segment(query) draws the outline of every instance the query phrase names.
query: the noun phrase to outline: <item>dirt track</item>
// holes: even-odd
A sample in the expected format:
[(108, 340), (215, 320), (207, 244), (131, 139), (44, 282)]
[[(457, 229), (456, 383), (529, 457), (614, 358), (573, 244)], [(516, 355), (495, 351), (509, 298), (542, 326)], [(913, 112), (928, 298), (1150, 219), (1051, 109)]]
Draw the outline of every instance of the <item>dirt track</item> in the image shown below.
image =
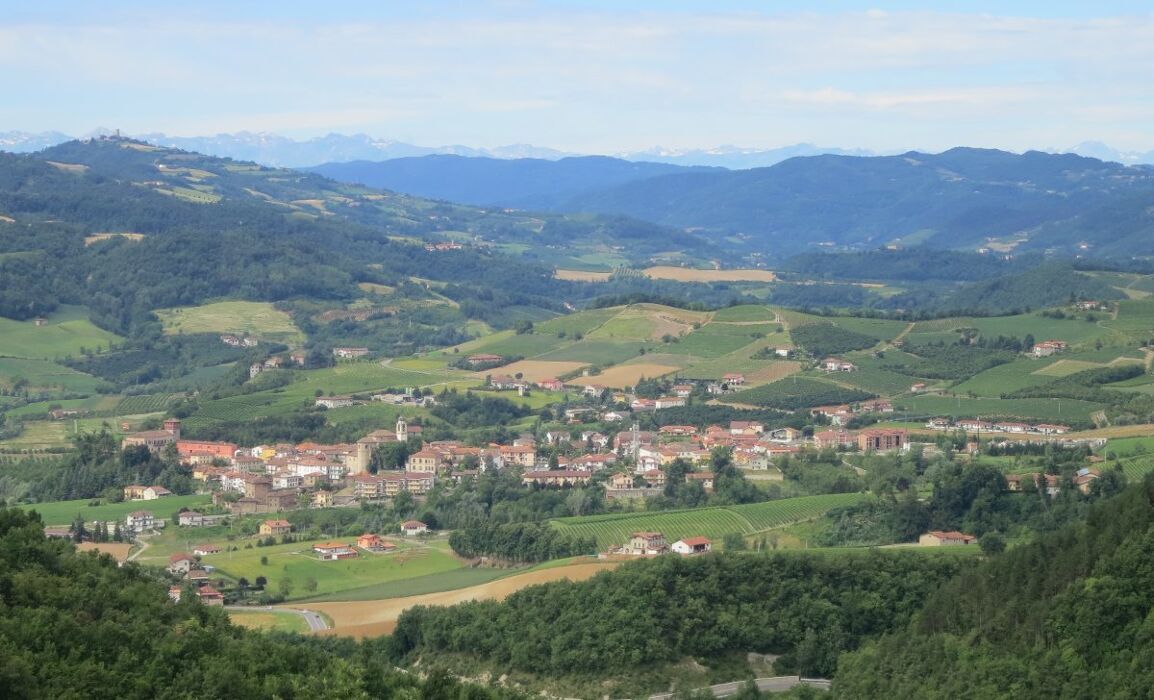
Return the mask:
[(618, 562), (600, 562), (552, 568), (518, 575), (471, 587), (450, 591), (374, 601), (338, 602), (308, 604), (306, 608), (328, 615), (333, 622), (334, 629), (326, 630), (318, 634), (348, 636), (359, 638), (380, 636), (391, 633), (399, 616), (404, 610), (417, 605), (451, 605), (466, 601), (490, 599), (502, 600), (510, 594), (530, 585), (563, 579), (584, 580), (603, 570), (614, 568)]

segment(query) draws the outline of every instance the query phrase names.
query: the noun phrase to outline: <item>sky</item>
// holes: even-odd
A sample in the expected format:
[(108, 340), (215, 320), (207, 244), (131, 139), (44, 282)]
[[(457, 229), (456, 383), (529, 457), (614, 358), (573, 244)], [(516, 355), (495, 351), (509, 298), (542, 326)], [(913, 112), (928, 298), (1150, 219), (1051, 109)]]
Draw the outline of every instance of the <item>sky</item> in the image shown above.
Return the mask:
[(1154, 5), (1148, 2), (912, 2), (601, 0), (428, 2), (223, 2), (212, 0), (180, 4), (119, 0), (115, 3), (6, 0), (0, 26), (0, 131), (57, 131), (81, 136), (101, 126), (132, 134), (160, 132), (181, 137), (253, 130), (304, 139), (329, 133), (358, 133), (427, 146), (456, 144), (483, 148), (522, 143), (579, 153), (618, 153), (652, 148), (691, 149), (724, 145), (770, 148), (797, 143), (878, 151), (941, 150), (958, 145), (1009, 149), (1065, 149), (1085, 141), (1101, 141), (1121, 150), (1154, 151)]

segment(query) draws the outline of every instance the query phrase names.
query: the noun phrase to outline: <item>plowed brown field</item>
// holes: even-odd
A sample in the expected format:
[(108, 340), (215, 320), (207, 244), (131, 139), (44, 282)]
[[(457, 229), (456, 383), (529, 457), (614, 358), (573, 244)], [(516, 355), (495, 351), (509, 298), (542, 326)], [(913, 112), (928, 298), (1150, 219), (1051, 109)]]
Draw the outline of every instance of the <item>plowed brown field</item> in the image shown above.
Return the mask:
[[(332, 620), (334, 628), (317, 634), (348, 636), (359, 638), (373, 637), (392, 633), (400, 614), (408, 608), (419, 605), (446, 606), (468, 601), (489, 599), (502, 600), (512, 593), (531, 585), (564, 579), (579, 581), (586, 579), (601, 571), (614, 568), (619, 562), (599, 562), (559, 567), (530, 572), (471, 587), (451, 591), (375, 601), (337, 602), (307, 604), (307, 608), (325, 614)], [(293, 607), (304, 607), (299, 604)]]

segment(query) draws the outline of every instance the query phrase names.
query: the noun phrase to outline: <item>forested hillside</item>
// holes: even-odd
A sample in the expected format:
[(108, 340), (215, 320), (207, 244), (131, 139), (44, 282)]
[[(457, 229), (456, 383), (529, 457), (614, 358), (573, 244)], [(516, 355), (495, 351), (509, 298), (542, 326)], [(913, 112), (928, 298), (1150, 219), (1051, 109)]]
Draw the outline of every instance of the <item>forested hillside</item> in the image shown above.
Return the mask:
[(835, 686), (837, 697), (854, 698), (898, 697), (939, 698), (1051, 698), (1144, 697), (1154, 681), (1154, 646), (1150, 616), (1154, 608), (1154, 579), (1149, 565), (1154, 548), (1154, 480), (1149, 479), (1094, 509), (1085, 521), (1012, 550), (979, 567), (963, 571), (934, 595), (908, 626), (839, 660)]
[(392, 671), (372, 647), (361, 647), (348, 640), (324, 640), (293, 635), (253, 633), (230, 624), (224, 610), (203, 606), (188, 595), (179, 603), (170, 602), (160, 574), (133, 564), (120, 568), (111, 557), (78, 552), (69, 541), (45, 539), (40, 520), (22, 511), (0, 508), (0, 679), (0, 698), (106, 698), (110, 700), (204, 697), (332, 699), (375, 698), (512, 698), (520, 695), (497, 688), (466, 687), (440, 673), (422, 677)]
[[(193, 305), (218, 297), (271, 301), (304, 298), (345, 302), (362, 294), (356, 284), (404, 285), (413, 277), (451, 283), (446, 292), (452, 298), (486, 303), (463, 305), (463, 311), (499, 324), (511, 323), (500, 311), (512, 306), (561, 311), (565, 302), (599, 293), (587, 285), (553, 280), (551, 267), (505, 255), (500, 242), (533, 240), (556, 247), (627, 241), (629, 252), (642, 257), (675, 244), (700, 253), (709, 249), (696, 238), (620, 217), (528, 217), (428, 201), (385, 192), (344, 186), (319, 176), (202, 156), (121, 139), (70, 142), (30, 156), (0, 155), (0, 266), (8, 283), (0, 297), (0, 315), (23, 319), (47, 313), (61, 302), (87, 305), (96, 323), (118, 333), (139, 335), (154, 308)], [(422, 241), (439, 242), (448, 238), (467, 239), (469, 244), (456, 250), (426, 250)]]
[(1076, 156), (1031, 152), (1021, 155), (992, 150), (957, 148), (935, 155), (912, 152), (897, 156), (867, 158), (829, 155), (791, 159), (771, 167), (743, 171), (673, 174), (589, 191), (563, 204), (563, 210), (625, 214), (670, 226), (703, 228), (716, 236), (737, 233), (781, 253), (801, 252), (816, 244), (873, 248), (892, 242), (941, 248), (975, 248), (986, 245), (989, 239), (1020, 238), (1019, 250), (1055, 248), (1075, 254), (1084, 243), (1099, 255), (1123, 256), (1154, 253), (1154, 219), (1148, 209), (1154, 201), (1154, 172)]

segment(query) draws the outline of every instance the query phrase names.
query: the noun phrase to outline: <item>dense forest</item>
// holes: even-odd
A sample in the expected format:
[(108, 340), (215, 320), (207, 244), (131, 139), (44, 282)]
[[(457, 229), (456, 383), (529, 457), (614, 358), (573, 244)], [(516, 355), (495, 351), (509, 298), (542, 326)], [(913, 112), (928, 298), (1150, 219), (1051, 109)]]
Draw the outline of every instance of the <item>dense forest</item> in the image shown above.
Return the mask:
[(378, 645), (358, 645), (350, 640), (310, 638), (297, 635), (253, 633), (230, 624), (224, 610), (202, 606), (191, 595), (175, 605), (166, 595), (167, 586), (153, 571), (131, 564), (119, 568), (112, 557), (78, 553), (69, 541), (45, 539), (39, 519), (22, 511), (0, 508), (0, 679), (0, 696), (15, 699), (82, 698), (118, 700), (205, 697), (312, 699), (425, 698), (431, 700), (516, 698), (520, 694), (494, 687), (466, 686), (440, 672), (423, 676), (391, 670)]
[(1154, 585), (1149, 564), (1154, 547), (1154, 479), (1150, 478), (1091, 510), (1087, 518), (963, 572), (932, 595), (910, 624), (839, 660), (835, 686), (837, 697), (991, 698), (995, 697), (1040, 698), (1145, 697), (1154, 681), (1154, 648), (1149, 619), (1154, 607)]
[(485, 661), (495, 670), (507, 668), (550, 676), (597, 676), (671, 662), (690, 656), (709, 660), (734, 651), (781, 654), (779, 670), (817, 676), (833, 672), (838, 655), (881, 633), (903, 627), (931, 592), (965, 566), (957, 560), (896, 553), (875, 552), (858, 556), (826, 557), (801, 554), (718, 555), (688, 559), (670, 556), (628, 565), (583, 582), (556, 582), (518, 591), (502, 602), (484, 601), (439, 608), (415, 607), (402, 614), (389, 645), (398, 662), (426, 661), (439, 655), (467, 654)]

